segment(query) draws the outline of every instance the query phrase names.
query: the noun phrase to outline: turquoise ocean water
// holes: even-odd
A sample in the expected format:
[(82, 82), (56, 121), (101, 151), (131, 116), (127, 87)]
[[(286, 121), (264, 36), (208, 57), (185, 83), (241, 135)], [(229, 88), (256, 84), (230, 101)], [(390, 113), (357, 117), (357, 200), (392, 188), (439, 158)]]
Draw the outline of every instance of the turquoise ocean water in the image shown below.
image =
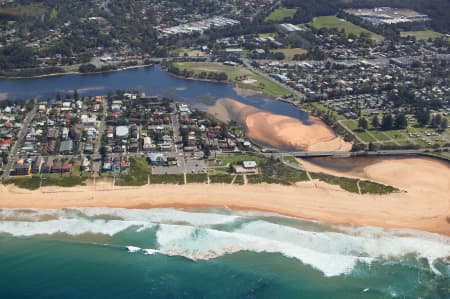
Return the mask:
[(220, 298), (450, 298), (450, 239), (439, 235), (407, 230), (386, 230), (371, 227), (359, 228), (344, 227), (253, 212), (240, 212), (225, 210), (186, 210), (164, 209), (140, 210), (88, 208), (57, 210), (0, 210), (0, 298)]

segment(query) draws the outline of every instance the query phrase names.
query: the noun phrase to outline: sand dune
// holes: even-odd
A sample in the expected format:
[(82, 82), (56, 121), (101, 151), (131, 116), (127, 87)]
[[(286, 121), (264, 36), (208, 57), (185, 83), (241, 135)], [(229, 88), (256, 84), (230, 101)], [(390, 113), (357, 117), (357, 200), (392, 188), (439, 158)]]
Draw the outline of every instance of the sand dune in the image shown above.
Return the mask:
[(351, 143), (346, 142), (340, 137), (335, 134), (331, 128), (330, 128), (318, 118), (310, 117), (311, 125), (306, 125), (299, 120), (291, 117), (270, 113), (239, 102), (231, 99), (220, 99), (215, 106), (208, 111), (213, 114), (221, 120), (226, 121), (231, 119), (239, 121), (245, 125), (247, 129), (247, 135), (253, 140), (267, 144), (277, 148), (292, 150), (323, 151), (349, 151), (351, 148)]

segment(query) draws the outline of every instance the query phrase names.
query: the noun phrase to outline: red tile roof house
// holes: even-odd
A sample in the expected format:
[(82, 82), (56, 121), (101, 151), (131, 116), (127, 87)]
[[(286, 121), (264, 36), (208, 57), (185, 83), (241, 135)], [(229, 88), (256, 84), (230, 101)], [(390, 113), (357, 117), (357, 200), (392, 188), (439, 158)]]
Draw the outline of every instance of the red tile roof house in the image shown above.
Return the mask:
[(67, 173), (72, 171), (72, 169), (73, 165), (69, 163), (68, 164), (64, 164), (61, 169), (62, 172)]

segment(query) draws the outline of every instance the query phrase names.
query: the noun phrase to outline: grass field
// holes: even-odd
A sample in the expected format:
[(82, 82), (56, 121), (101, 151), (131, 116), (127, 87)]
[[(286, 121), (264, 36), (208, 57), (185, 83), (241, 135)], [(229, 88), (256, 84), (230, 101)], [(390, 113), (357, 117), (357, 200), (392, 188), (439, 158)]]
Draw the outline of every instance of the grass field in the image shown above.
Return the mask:
[[(413, 146), (423, 148), (428, 148), (435, 144), (442, 146), (449, 142), (450, 139), (447, 132), (441, 133), (436, 133), (432, 128), (417, 128), (413, 126), (409, 126), (407, 129), (401, 130), (389, 130), (385, 131), (374, 128), (372, 128), (370, 124), (368, 130), (362, 130), (358, 128), (358, 122), (355, 120), (345, 120), (341, 122), (356, 136), (360, 138), (363, 142), (367, 143), (371, 142), (380, 145), (390, 147), (400, 147)], [(433, 136), (428, 136), (427, 134), (433, 133)], [(428, 144), (424, 141), (431, 142)]]
[(430, 30), (425, 30), (421, 31), (408, 31), (400, 32), (400, 36), (403, 37), (413, 36), (414, 37), (418, 40), (420, 40), (432, 38), (438, 38), (444, 36), (444, 34)]
[(302, 48), (287, 48), (283, 49), (277, 49), (273, 51), (276, 52), (280, 52), (284, 54), (285, 55), (285, 59), (290, 60), (296, 55), (299, 54), (299, 55), (308, 53), (307, 52), (307, 50)]
[(352, 33), (359, 36), (362, 32), (370, 34), (371, 38), (376, 41), (383, 40), (383, 37), (368, 30), (356, 25), (344, 20), (338, 18), (334, 16), (323, 16), (313, 19), (315, 20), (309, 24), (316, 29), (327, 28), (335, 28), (339, 30), (344, 30), (347, 35)]
[[(173, 64), (181, 70), (185, 69), (189, 71), (192, 71), (197, 74), (204, 72), (223, 72), (227, 74), (229, 81), (244, 89), (251, 89), (272, 97), (278, 97), (289, 93), (289, 91), (277, 83), (255, 73), (247, 68), (240, 66), (227, 66), (220, 63), (178, 62)], [(250, 81), (244, 81), (246, 80), (252, 80)]]
[(269, 14), (265, 19), (266, 22), (275, 22), (282, 21), (289, 18), (293, 17), (297, 10), (296, 8), (288, 9), (290, 8), (279, 7), (281, 8), (278, 8)]

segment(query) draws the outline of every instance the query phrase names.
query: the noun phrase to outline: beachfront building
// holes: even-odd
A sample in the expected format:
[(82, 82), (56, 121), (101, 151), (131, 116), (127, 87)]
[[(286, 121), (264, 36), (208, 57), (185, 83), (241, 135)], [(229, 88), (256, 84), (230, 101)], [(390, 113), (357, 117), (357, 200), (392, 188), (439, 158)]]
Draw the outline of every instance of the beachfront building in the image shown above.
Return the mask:
[(242, 164), (233, 166), (234, 173), (239, 174), (256, 174), (258, 173), (257, 164), (255, 161), (243, 161)]

